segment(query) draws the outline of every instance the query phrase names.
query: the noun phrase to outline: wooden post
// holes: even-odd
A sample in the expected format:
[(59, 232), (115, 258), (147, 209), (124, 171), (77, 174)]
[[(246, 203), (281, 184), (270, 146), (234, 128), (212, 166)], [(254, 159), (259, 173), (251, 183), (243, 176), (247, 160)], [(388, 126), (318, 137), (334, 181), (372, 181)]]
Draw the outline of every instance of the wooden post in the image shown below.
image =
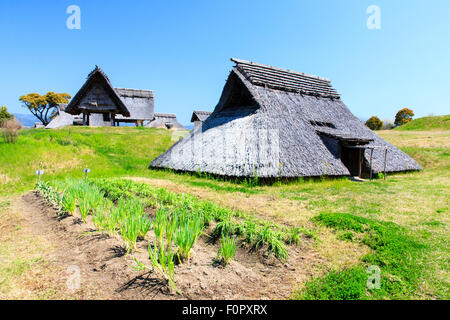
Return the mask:
[(386, 180), (386, 170), (387, 154), (387, 150), (389, 149), (385, 148), (384, 164), (384, 180)]
[(363, 149), (359, 148), (359, 152), (358, 165), (359, 166), (358, 169), (358, 176), (361, 177), (362, 177), (362, 161)]
[(373, 152), (373, 148), (371, 148), (370, 159), (370, 180), (372, 180), (372, 162)]
[(83, 126), (87, 125), (86, 124), (86, 114), (87, 113), (83, 112)]

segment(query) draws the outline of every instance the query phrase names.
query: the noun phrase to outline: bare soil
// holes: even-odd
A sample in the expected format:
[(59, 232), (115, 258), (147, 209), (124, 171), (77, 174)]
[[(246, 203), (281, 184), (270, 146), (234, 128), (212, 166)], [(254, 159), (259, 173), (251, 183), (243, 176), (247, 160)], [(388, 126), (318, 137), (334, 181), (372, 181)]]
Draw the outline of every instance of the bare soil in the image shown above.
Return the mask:
[[(182, 295), (176, 294), (168, 285), (166, 280), (156, 271), (137, 271), (133, 269), (135, 258), (145, 264), (150, 265), (147, 250), (147, 241), (138, 241), (138, 249), (127, 255), (120, 237), (112, 237), (96, 232), (92, 222), (82, 223), (79, 218), (72, 216), (62, 218), (36, 194), (32, 192), (19, 197), (11, 204), (13, 209), (20, 211), (24, 218), (24, 223), (34, 235), (45, 238), (51, 244), (49, 252), (42, 253), (45, 260), (50, 262), (45, 266), (53, 274), (52, 279), (59, 283), (51, 285), (66, 291), (58, 295), (66, 298), (87, 299), (283, 299), (288, 298), (298, 283), (304, 283), (309, 277), (317, 272), (317, 266), (324, 262), (307, 239), (297, 246), (289, 246), (289, 259), (285, 263), (265, 254), (263, 249), (257, 252), (243, 246), (238, 249), (235, 260), (225, 267), (214, 263), (217, 254), (218, 244), (213, 242), (206, 234), (199, 239), (193, 249), (193, 254), (189, 261), (177, 266), (175, 270), (175, 282)], [(67, 273), (70, 266), (77, 266), (81, 272), (81, 289), (72, 291), (64, 285), (71, 273)]]

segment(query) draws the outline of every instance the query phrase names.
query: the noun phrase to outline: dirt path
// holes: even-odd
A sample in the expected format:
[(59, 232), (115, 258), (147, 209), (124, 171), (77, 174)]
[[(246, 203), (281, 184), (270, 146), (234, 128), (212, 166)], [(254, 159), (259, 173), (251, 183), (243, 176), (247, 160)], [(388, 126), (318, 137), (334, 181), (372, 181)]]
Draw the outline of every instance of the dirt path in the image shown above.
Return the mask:
[[(34, 193), (29, 193), (13, 200), (8, 210), (18, 213), (24, 218), (21, 222), (26, 233), (30, 233), (37, 239), (48, 244), (41, 254), (46, 264), (35, 266), (43, 275), (40, 279), (40, 286), (51, 287), (54, 292), (51, 298), (102, 299), (283, 299), (289, 297), (296, 285), (305, 281), (313, 274), (316, 266), (324, 262), (312, 248), (312, 244), (307, 242), (295, 247), (289, 247), (290, 256), (287, 262), (283, 263), (272, 257), (267, 257), (261, 252), (250, 252), (248, 248), (240, 247), (237, 252), (235, 261), (226, 267), (214, 266), (213, 261), (217, 254), (218, 245), (211, 242), (207, 236), (202, 236), (194, 247), (191, 261), (175, 267), (175, 278), (177, 287), (184, 295), (178, 295), (169, 290), (165, 280), (156, 273), (135, 271), (132, 267), (134, 258), (149, 265), (145, 241), (138, 242), (138, 251), (126, 256), (122, 244), (120, 237), (109, 237), (95, 232), (91, 222), (81, 223), (79, 219), (71, 216), (60, 219), (54, 210), (46, 205), (43, 200)], [(80, 270), (81, 288), (72, 290), (67, 287), (68, 280), (73, 278), (77, 270)]]
[[(77, 218), (73, 217), (59, 218), (54, 210), (46, 205), (42, 199), (33, 193), (29, 193), (14, 201), (11, 209), (21, 211), (25, 219), (25, 227), (31, 231), (35, 236), (44, 238), (52, 247), (51, 251), (44, 254), (44, 259), (50, 262), (48, 268), (53, 270), (55, 280), (58, 282), (58, 287), (61, 293), (77, 299), (143, 299), (149, 295), (143, 293), (144, 285), (140, 288), (138, 284), (143, 275), (130, 268), (132, 264), (131, 256), (125, 256), (119, 239), (107, 237), (93, 232), (92, 224), (84, 224)], [(80, 276), (80, 289), (77, 289), (75, 277), (79, 269)], [(127, 281), (136, 280), (134, 286), (124, 287)], [(157, 292), (161, 288), (156, 285), (152, 289)]]

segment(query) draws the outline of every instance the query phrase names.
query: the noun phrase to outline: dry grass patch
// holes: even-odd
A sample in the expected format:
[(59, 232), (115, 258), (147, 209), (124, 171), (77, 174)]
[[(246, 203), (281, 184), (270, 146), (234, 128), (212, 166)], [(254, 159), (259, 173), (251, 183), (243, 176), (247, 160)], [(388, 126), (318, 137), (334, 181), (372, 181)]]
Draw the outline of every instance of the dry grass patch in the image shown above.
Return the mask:
[(3, 299), (30, 299), (53, 298), (56, 291), (55, 280), (49, 267), (49, 261), (44, 258), (43, 253), (47, 251), (51, 250), (52, 246), (43, 238), (34, 236), (28, 228), (24, 227), (25, 221), (21, 214), (21, 208), (16, 206), (15, 199), (9, 198), (4, 198), (0, 200), (0, 255), (2, 258), (0, 261), (0, 294)]
[(0, 173), (0, 185), (3, 184), (5, 184), (13, 182), (13, 179), (9, 177), (9, 175), (8, 174)]
[(425, 131), (421, 132), (415, 131), (401, 131), (385, 130), (381, 130), (376, 132), (379, 136), (400, 148), (408, 147), (429, 148), (450, 148), (450, 131)]
[(370, 252), (369, 248), (358, 243), (350, 241), (343, 241), (337, 237), (336, 233), (324, 227), (319, 228), (318, 236), (320, 241), (316, 242), (315, 248), (320, 256), (325, 259), (325, 263), (321, 267), (325, 270), (335, 269), (338, 270), (351, 267), (359, 263), (362, 256)]

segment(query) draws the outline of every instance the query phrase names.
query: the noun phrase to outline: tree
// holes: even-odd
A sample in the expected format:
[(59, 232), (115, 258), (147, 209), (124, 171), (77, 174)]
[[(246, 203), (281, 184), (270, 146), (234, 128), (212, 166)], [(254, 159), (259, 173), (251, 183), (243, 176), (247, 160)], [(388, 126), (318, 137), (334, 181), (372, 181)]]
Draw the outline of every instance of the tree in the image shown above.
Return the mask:
[(404, 108), (400, 110), (396, 113), (394, 125), (400, 126), (411, 121), (414, 114), (413, 110), (406, 108)]
[(378, 117), (374, 116), (373, 116), (367, 120), (365, 124), (368, 127), (372, 130), (378, 130), (382, 129), (383, 125), (383, 123)]
[(1, 106), (0, 109), (0, 127), (2, 123), (6, 121), (14, 118), (14, 116), (8, 112), (6, 106)]
[(45, 125), (47, 125), (50, 121), (56, 114), (57, 110), (57, 105), (61, 103), (67, 103), (71, 97), (68, 93), (55, 93), (51, 91), (44, 95), (41, 95), (37, 93), (30, 93), (26, 95), (21, 96), (19, 100), (23, 103), (25, 107)]

